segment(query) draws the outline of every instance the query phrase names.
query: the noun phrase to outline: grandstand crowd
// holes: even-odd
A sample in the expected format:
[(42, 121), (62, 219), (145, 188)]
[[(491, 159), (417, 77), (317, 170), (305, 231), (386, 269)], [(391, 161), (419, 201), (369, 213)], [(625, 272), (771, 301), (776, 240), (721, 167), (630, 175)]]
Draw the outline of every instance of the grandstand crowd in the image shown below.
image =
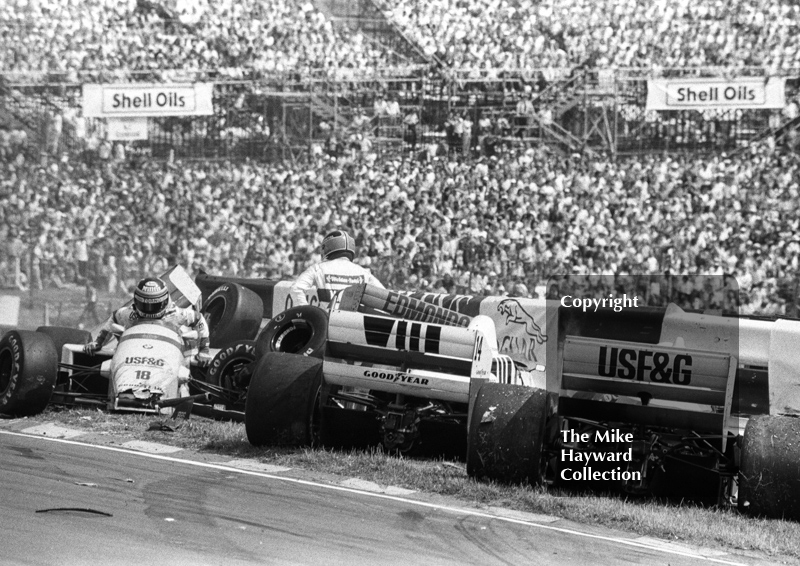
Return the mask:
[[(511, 149), (492, 157), (376, 160), (373, 155), (317, 156), (304, 164), (115, 160), (112, 154), (98, 166), (66, 159), (41, 165), (19, 154), (0, 162), (0, 242), (0, 271), (6, 285), (58, 286), (91, 283), (124, 294), (136, 278), (179, 262), (190, 270), (289, 280), (319, 258), (319, 238), (330, 229), (341, 226), (353, 232), (361, 251), (356, 261), (370, 268), (388, 287), (465, 294), (508, 294), (516, 296), (543, 296), (589, 285), (594, 292), (628, 291), (643, 296), (650, 305), (672, 300), (691, 308), (713, 308), (763, 314), (794, 314), (797, 291), (795, 283), (800, 257), (800, 217), (796, 205), (800, 190), (800, 156), (765, 146), (741, 157), (649, 156), (617, 160), (561, 157), (540, 149)], [(594, 274), (612, 275), (559, 281), (560, 290), (548, 289), (548, 278), (561, 275), (588, 276)], [(14, 280), (16, 261), (22, 273)]]
[[(356, 236), (361, 252), (356, 261), (371, 268), (387, 287), (467, 294), (556, 295), (584, 286), (592, 292), (628, 291), (643, 295), (649, 305), (675, 301), (688, 308), (739, 309), (746, 313), (797, 315), (800, 216), (796, 206), (800, 190), (800, 156), (763, 143), (742, 156), (649, 155), (614, 160), (601, 156), (568, 157), (539, 148), (499, 148), (496, 155), (457, 153), (376, 159), (368, 144), (336, 156), (318, 152), (302, 163), (156, 161), (128, 158), (104, 141), (91, 162), (72, 156), (45, 159), (29, 150), (25, 129), (0, 128), (0, 285), (34, 289), (90, 284), (125, 294), (134, 280), (178, 262), (191, 270), (288, 280), (317, 260), (320, 237), (332, 227), (345, 227)], [(643, 67), (649, 69), (723, 64), (732, 71), (750, 65), (776, 71), (800, 64), (800, 6), (795, 2), (721, 1), (638, 2), (631, 0), (521, 2), (513, 0), (399, 0), (382, 4), (386, 16), (433, 61), (445, 66), (490, 73), (510, 69)], [(0, 73), (39, 71), (76, 76), (77, 71), (151, 71), (167, 81), (170, 74), (212, 68), (225, 77), (374, 69), (390, 64), (398, 54), (358, 33), (343, 32), (308, 0), (10, 0), (0, 3)], [(454, 119), (453, 130), (470, 146), (464, 123)], [(58, 115), (57, 130), (72, 120)]]
[(174, 70), (178, 74), (197, 70), (214, 69), (229, 77), (237, 77), (246, 71), (255, 73), (306, 72), (313, 69), (374, 67), (387, 60), (387, 53), (366, 43), (362, 34), (348, 34), (335, 30), (330, 21), (310, 3), (290, 0), (226, 0), (175, 2), (164, 2), (141, 0), (10, 0), (0, 3), (0, 71), (41, 71), (53, 73), (71, 73), (90, 70), (149, 71)]
[[(796, 2), (745, 0), (733, 2), (721, 0), (650, 2), (631, 0), (553, 0), (546, 2), (521, 2), (513, 0), (397, 0), (382, 3), (386, 17), (425, 53), (446, 65), (489, 70), (579, 66), (616, 67), (757, 66), (775, 70), (793, 67), (800, 63), (799, 7)], [(0, 4), (0, 70), (62, 72), (105, 69), (123, 70), (216, 69), (234, 77), (245, 70), (260, 73), (376, 68), (396, 61), (392, 49), (369, 41), (363, 34), (341, 31), (309, 0), (7, 0)]]
[(777, 69), (793, 67), (799, 62), (797, 31), (800, 6), (793, 2), (679, 0), (666, 2), (631, 0), (556, 0), (545, 2), (521, 2), (510, 0), (443, 0), (437, 1), (399, 0), (392, 3), (391, 16), (430, 55), (435, 55), (450, 66), (486, 69), (506, 69), (577, 66), (618, 67), (756, 66)]

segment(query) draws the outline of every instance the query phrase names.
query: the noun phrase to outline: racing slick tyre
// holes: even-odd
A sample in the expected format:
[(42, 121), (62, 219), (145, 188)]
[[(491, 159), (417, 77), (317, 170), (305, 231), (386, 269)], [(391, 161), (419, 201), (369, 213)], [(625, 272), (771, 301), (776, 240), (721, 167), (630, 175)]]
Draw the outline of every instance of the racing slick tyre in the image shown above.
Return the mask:
[(246, 390), (253, 372), (248, 372), (245, 380), (241, 379), (243, 375), (241, 370), (255, 361), (255, 342), (251, 340), (240, 340), (227, 345), (219, 351), (211, 361), (206, 371), (206, 383), (234, 390)]
[(267, 444), (300, 445), (311, 445), (314, 440), (313, 422), (320, 388), (322, 381), (322, 360), (299, 355), (280, 352), (268, 352), (258, 361), (249, 387), (245, 409), (245, 427), (248, 440), (252, 445), (259, 446)]
[(0, 413), (16, 416), (28, 416), (40, 413), (46, 406), (56, 383), (58, 363), (59, 358), (51, 338), (41, 333), (29, 331), (13, 330), (6, 333), (0, 340)]
[(742, 443), (739, 476), (738, 509), (751, 515), (794, 520), (800, 520), (800, 418), (773, 416), (758, 416), (750, 419), (746, 427)]
[(92, 336), (89, 331), (67, 327), (45, 326), (40, 326), (35, 331), (49, 336), (53, 343), (60, 361), (63, 346), (66, 344), (79, 344), (84, 345), (92, 340)]
[(280, 352), (291, 353), (314, 358), (322, 358), (327, 343), (328, 313), (317, 306), (303, 305), (291, 308), (277, 315), (268, 322), (256, 339), (256, 359), (260, 359), (266, 352)]
[(258, 333), (263, 315), (263, 303), (260, 297), (254, 292), (236, 283), (227, 283), (217, 288), (207, 299), (201, 308), (201, 312), (207, 319), (209, 330), (210, 347), (219, 348), (236, 341), (254, 339)]
[(541, 483), (540, 461), (545, 432), (547, 399), (545, 390), (525, 386), (494, 383), (484, 383), (478, 392), (468, 430), (467, 471), (469, 476), (479, 479), (488, 479), (513, 484), (537, 484)]

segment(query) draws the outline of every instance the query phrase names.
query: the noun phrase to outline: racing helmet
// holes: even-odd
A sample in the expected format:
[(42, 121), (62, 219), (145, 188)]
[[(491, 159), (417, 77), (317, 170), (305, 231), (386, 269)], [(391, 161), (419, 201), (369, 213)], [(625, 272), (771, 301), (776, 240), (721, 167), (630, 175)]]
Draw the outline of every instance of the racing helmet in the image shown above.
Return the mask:
[(323, 240), (321, 245), (322, 251), (322, 255), (324, 260), (334, 259), (340, 257), (347, 257), (352, 261), (355, 257), (356, 250), (355, 241), (349, 233), (343, 230), (335, 230), (326, 235)]
[(139, 281), (134, 292), (134, 307), (138, 314), (144, 318), (157, 319), (163, 316), (169, 305), (170, 299), (168, 287), (162, 279), (154, 277), (148, 277)]

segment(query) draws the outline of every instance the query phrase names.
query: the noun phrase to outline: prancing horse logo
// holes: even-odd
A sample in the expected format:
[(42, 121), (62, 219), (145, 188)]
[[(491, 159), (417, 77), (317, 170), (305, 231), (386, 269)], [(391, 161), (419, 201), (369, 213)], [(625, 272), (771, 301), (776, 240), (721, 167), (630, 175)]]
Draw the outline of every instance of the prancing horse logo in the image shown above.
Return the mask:
[(515, 299), (505, 299), (498, 304), (497, 308), (498, 312), (505, 316), (506, 325), (513, 323), (523, 325), (527, 334), (533, 338), (539, 345), (547, 340), (547, 336), (543, 332), (541, 328), (535, 321), (532, 315), (526, 311), (524, 307)]

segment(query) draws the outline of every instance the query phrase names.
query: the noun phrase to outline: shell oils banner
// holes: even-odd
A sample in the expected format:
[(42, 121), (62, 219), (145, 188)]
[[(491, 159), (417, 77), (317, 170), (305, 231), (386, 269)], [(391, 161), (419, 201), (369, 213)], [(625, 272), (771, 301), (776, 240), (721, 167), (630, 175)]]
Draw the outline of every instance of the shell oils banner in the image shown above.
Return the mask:
[(212, 95), (213, 85), (209, 83), (169, 84), (133, 84), (91, 84), (83, 85), (83, 117), (115, 118), (128, 117), (181, 116), (213, 115)]
[(655, 79), (647, 81), (647, 97), (646, 110), (696, 110), (719, 109), (782, 109), (785, 105), (785, 78), (765, 78), (716, 79), (712, 78), (672, 79)]

